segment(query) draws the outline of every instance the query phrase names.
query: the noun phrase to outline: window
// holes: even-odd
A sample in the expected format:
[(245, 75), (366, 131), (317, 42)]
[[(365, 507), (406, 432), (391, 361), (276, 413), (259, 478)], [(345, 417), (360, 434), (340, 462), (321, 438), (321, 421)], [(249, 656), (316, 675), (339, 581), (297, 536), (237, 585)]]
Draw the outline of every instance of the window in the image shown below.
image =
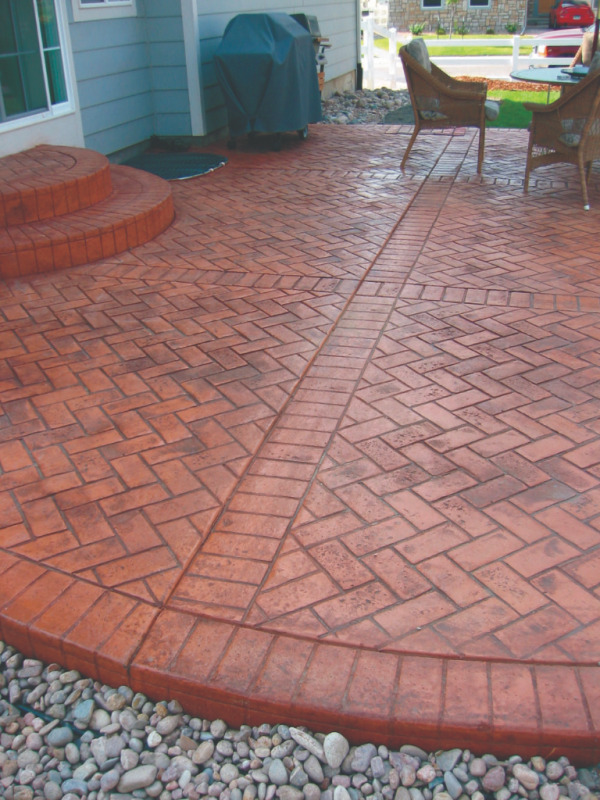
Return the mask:
[(422, 0), (421, 5), (422, 9), (437, 9), (442, 8), (443, 4), (442, 0)]
[(123, 17), (132, 16), (136, 16), (136, 0), (72, 0), (73, 14), (74, 21), (78, 22)]
[(53, 106), (67, 101), (66, 84), (54, 0), (0, 0), (0, 122), (49, 110)]
[(474, 8), (486, 8), (490, 6), (490, 0), (469, 0), (469, 7)]

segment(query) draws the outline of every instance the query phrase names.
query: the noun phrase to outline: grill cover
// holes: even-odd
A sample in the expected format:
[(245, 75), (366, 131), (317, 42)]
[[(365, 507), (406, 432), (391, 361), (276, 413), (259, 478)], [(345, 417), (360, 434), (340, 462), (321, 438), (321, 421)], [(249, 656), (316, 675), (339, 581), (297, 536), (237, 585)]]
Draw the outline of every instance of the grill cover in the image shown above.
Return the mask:
[(321, 106), (313, 43), (310, 33), (289, 15), (281, 13), (264, 14), (239, 14), (229, 22), (215, 54), (215, 65), (217, 77), (225, 97), (230, 134), (236, 136), (252, 132), (275, 133), (302, 129), (308, 124), (322, 120)]

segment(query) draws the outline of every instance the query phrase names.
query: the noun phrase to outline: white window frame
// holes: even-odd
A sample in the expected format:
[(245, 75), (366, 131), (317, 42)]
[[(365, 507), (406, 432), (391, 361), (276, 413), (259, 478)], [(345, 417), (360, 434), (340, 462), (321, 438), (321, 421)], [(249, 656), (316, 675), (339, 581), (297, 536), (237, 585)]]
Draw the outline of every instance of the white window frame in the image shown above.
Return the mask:
[(59, 48), (62, 62), (67, 98), (63, 101), (52, 105), (44, 55), (43, 44), (39, 21), (37, 6), (34, 6), (36, 23), (46, 97), (49, 107), (4, 120), (0, 119), (0, 132), (8, 131), (24, 127), (74, 112), (73, 70), (70, 58), (70, 46), (63, 18), (60, 0), (55, 0), (54, 5), (57, 23), (59, 42)]
[(78, 101), (77, 86), (75, 81), (69, 28), (66, 17), (66, 8), (64, 0), (55, 0), (55, 4), (68, 99), (66, 102), (50, 106), (48, 110), (24, 116), (15, 117), (0, 124), (0, 157), (21, 151), (42, 143), (84, 147), (84, 138)]
[(79, 0), (72, 0), (73, 16), (75, 22), (82, 22), (115, 18), (132, 17), (137, 16), (136, 0), (98, 0), (92, 3), (83, 3)]

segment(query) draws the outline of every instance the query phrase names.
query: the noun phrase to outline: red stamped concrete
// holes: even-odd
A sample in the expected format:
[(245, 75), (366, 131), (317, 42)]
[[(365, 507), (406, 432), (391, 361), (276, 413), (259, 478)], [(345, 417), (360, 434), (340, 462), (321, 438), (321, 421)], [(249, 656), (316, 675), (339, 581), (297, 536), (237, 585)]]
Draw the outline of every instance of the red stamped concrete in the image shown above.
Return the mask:
[(0, 159), (0, 278), (24, 277), (31, 274), (64, 269), (112, 256), (149, 241), (168, 227), (174, 214), (170, 183), (148, 173), (122, 166), (110, 165), (105, 157), (94, 151), (78, 148), (41, 145), (27, 151)]
[(504, 754), (566, 754), (580, 764), (600, 758), (600, 302), (597, 174), (592, 179), (592, 211), (583, 215), (576, 171), (568, 166), (539, 169), (527, 197), (522, 190), (527, 133), (489, 130), (483, 176), (476, 176), (476, 149), (470, 132), (428, 134), (417, 142), (404, 175), (398, 165), (410, 131), (406, 128), (314, 126), (306, 143), (290, 138), (281, 152), (271, 152), (263, 139), (232, 153), (225, 169), (173, 186), (176, 222), (151, 243), (92, 265), (0, 284), (0, 373), (0, 634), (24, 651), (117, 684), (125, 681), (154, 697), (177, 697), (194, 713), (223, 717), (233, 724), (279, 719), (344, 732), (356, 741), (414, 742), (428, 749), (457, 745)]

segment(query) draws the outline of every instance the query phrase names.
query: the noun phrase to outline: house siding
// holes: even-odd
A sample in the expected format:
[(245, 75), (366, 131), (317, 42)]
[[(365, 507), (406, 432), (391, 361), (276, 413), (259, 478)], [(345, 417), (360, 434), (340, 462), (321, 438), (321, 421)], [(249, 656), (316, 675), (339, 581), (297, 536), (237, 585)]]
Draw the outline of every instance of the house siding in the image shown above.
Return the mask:
[(190, 135), (191, 129), (180, 3), (161, 0), (137, 0), (137, 17), (130, 17), (74, 23), (70, 26), (74, 63), (77, 76), (81, 114), (86, 146), (108, 155), (145, 142), (154, 134), (165, 136)]
[[(454, 27), (465, 24), (470, 33), (485, 33), (489, 28), (500, 34), (506, 34), (506, 24), (514, 24), (520, 30), (525, 21), (527, 0), (491, 0), (488, 8), (468, 8), (467, 0), (455, 6)], [(426, 23), (426, 32), (435, 32), (439, 22), (446, 30), (450, 30), (451, 11), (445, 5), (444, 0), (440, 9), (423, 9), (421, 0), (389, 0), (389, 26), (401, 31), (408, 31), (411, 25), (417, 23)]]
[(325, 70), (326, 82), (346, 78), (347, 88), (354, 87), (357, 53), (356, 27), (357, 23), (357, 0), (324, 0), (320, 3), (302, 1), (290, 2), (283, 0), (266, 5), (263, 0), (222, 0), (218, 12), (202, 9), (207, 3), (200, 3), (198, 8), (201, 57), (201, 72), (207, 132), (215, 132), (227, 126), (227, 119), (222, 94), (216, 78), (213, 58), (226, 26), (230, 19), (240, 13), (263, 13), (267, 12), (302, 13), (317, 16), (322, 37), (329, 37), (332, 46), (327, 52), (327, 64)]
[(190, 116), (182, 17), (180, 0), (172, 0), (168, 2), (161, 0), (144, 0), (147, 38), (154, 106), (154, 134), (161, 136), (188, 136), (192, 133)]
[(73, 59), (77, 80), (82, 122), (86, 146), (107, 154), (148, 139), (153, 133), (153, 99), (143, 17), (134, 17), (75, 23), (70, 25)]

